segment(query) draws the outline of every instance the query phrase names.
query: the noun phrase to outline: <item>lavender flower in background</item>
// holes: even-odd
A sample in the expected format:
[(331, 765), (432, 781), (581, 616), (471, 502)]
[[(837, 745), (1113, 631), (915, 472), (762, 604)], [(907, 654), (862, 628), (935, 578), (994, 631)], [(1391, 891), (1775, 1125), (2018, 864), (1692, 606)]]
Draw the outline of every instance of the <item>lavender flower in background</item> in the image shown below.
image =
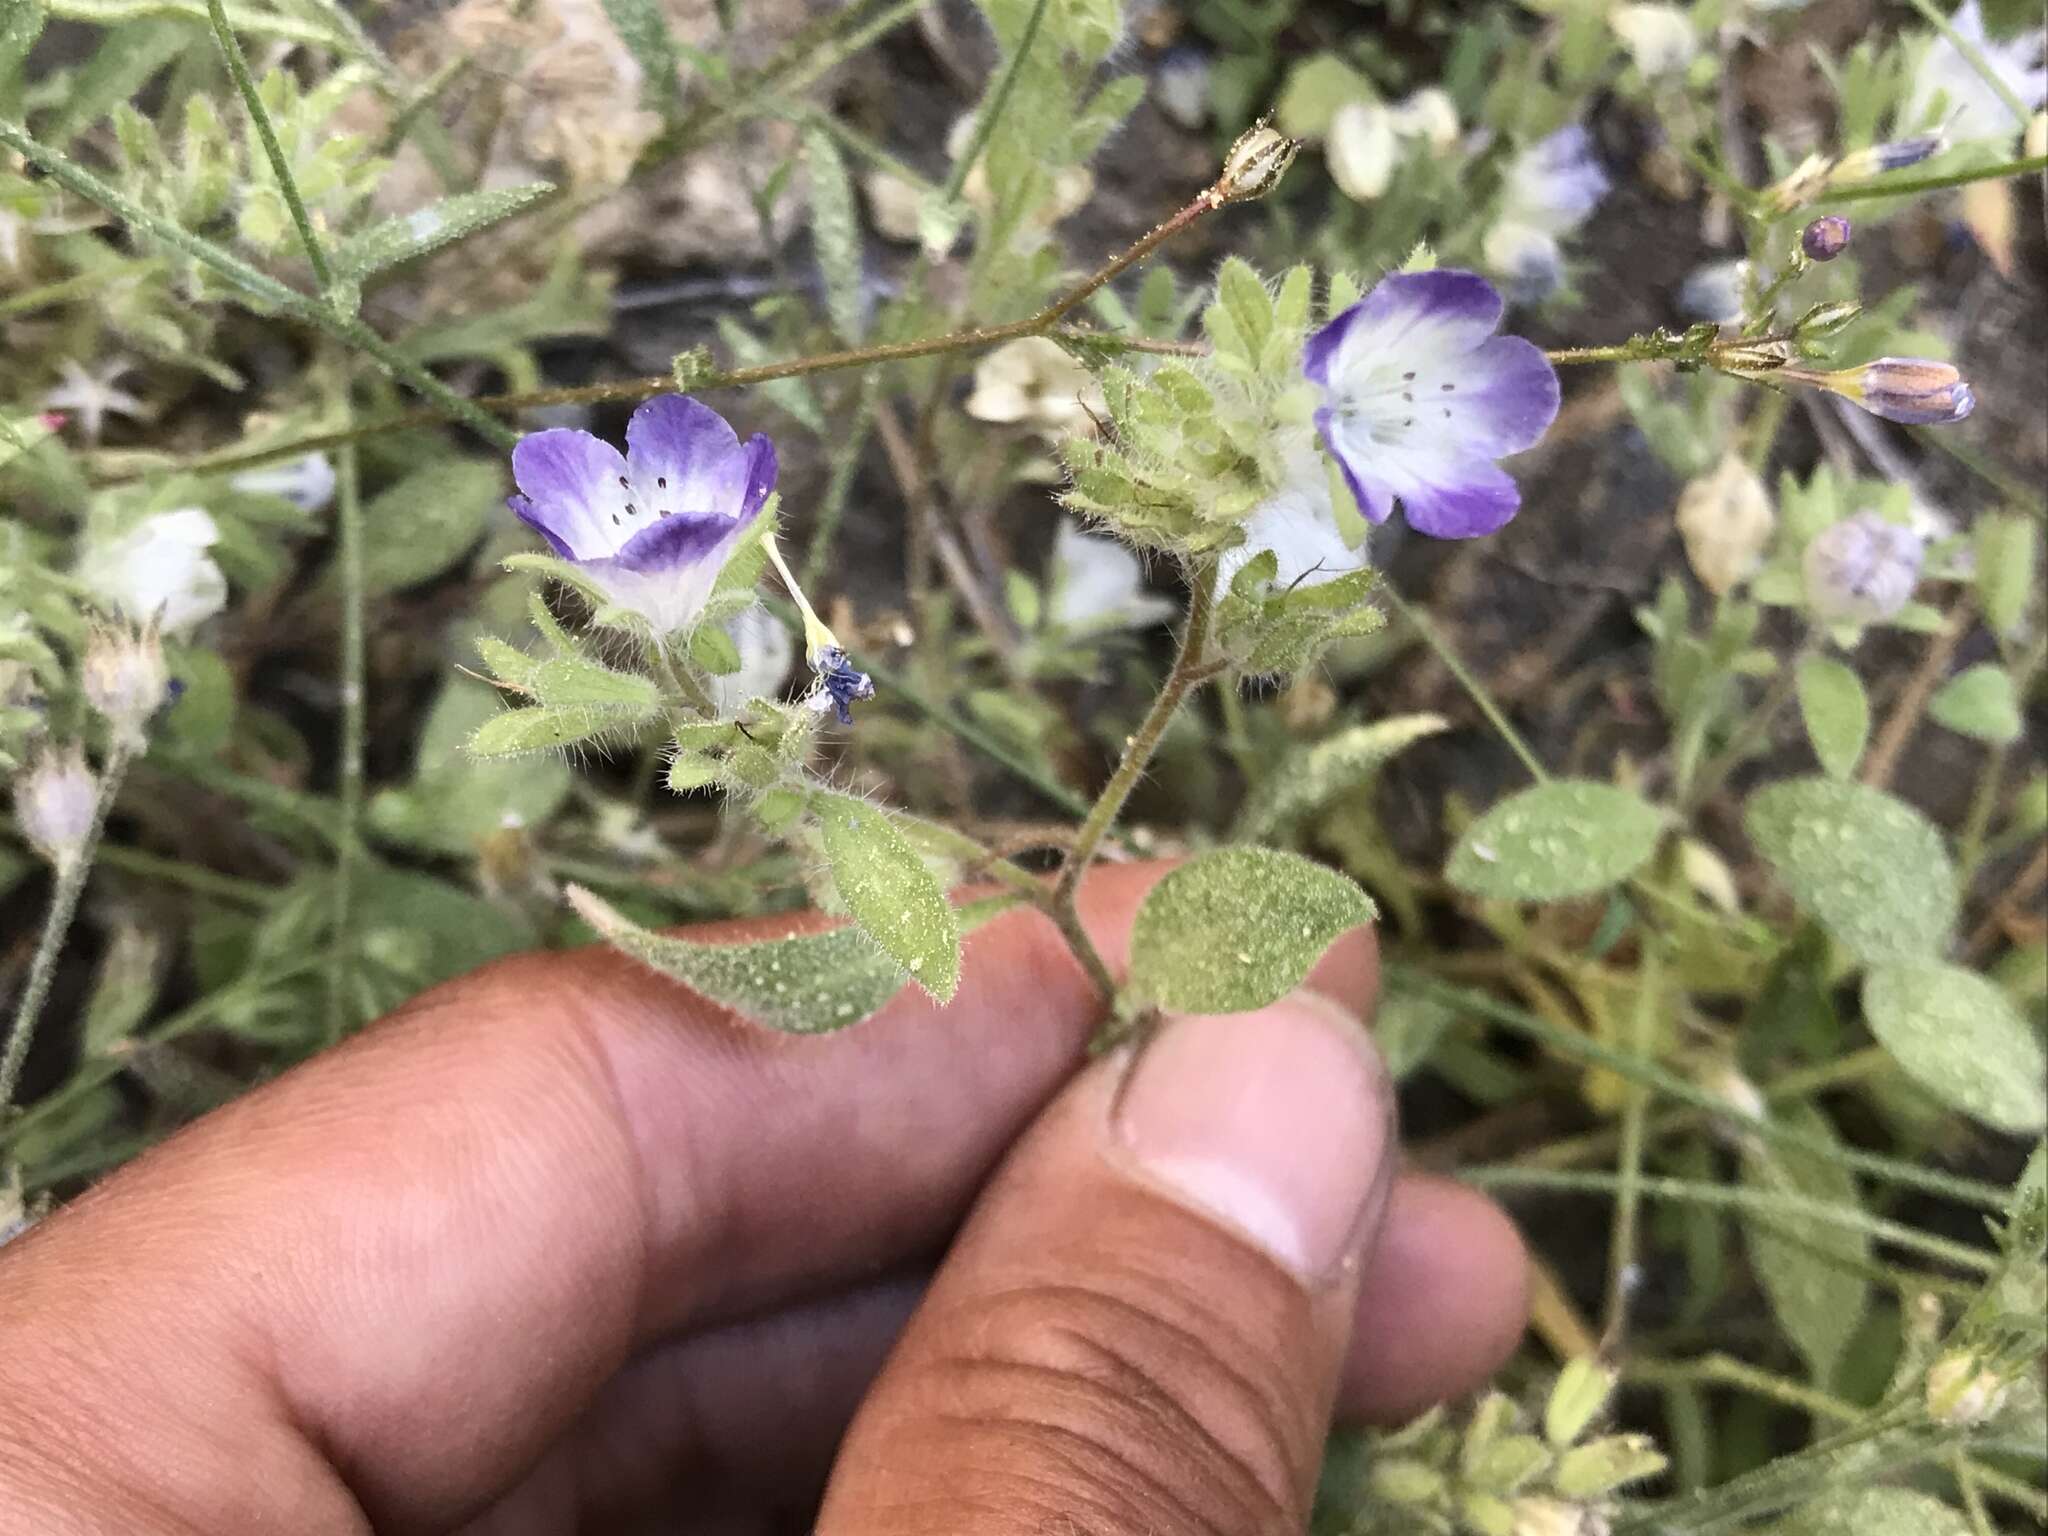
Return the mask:
[(1873, 415), (1911, 426), (1957, 423), (1970, 415), (1975, 405), (1973, 389), (1952, 365), (1923, 359), (1885, 358), (1824, 374), (1791, 367), (1779, 370), (1774, 377), (1818, 388), (1845, 398)]
[(722, 416), (689, 396), (663, 395), (644, 402), (628, 421), (626, 455), (588, 432), (553, 428), (524, 437), (512, 451), (513, 472), (521, 493), (508, 498), (508, 505), (618, 608), (637, 614), (660, 636), (687, 629), (700, 618), (720, 572), (763, 507), (775, 482), (778, 464), (772, 441), (759, 433), (743, 444)]
[(137, 625), (154, 625), (165, 635), (182, 636), (224, 608), (228, 591), (225, 577), (207, 552), (221, 537), (214, 518), (202, 509), (184, 508), (153, 514), (115, 538), (87, 545), (74, 572), (79, 583), (111, 611)]
[(1829, 526), (1810, 541), (1803, 557), (1803, 577), (1808, 600), (1815, 617), (1826, 623), (1867, 624), (1891, 619), (1907, 606), (1919, 581), (1926, 543), (1917, 531), (1867, 510)]
[(1115, 539), (1083, 533), (1072, 521), (1060, 522), (1051, 559), (1048, 617), (1054, 626), (1072, 631), (1089, 632), (1144, 628), (1168, 622), (1178, 611), (1178, 605), (1146, 589), (1142, 566), (1136, 553)]
[[(1940, 120), (1955, 140), (1991, 139), (2008, 148), (2027, 126), (1966, 55), (1946, 36), (1935, 38), (1914, 74), (1901, 121), (1915, 125)], [(2048, 31), (2037, 27), (2003, 41), (1989, 38), (1977, 0), (1967, 0), (1950, 19), (1956, 35), (1968, 43), (2030, 113), (2048, 101), (2048, 68), (2043, 68), (2042, 55)]]
[(811, 708), (820, 713), (830, 708), (841, 725), (853, 724), (852, 703), (875, 698), (876, 690), (871, 675), (854, 668), (847, 653), (836, 645), (820, 647), (810, 659), (816, 678), (816, 688), (807, 700)]
[(1725, 324), (1741, 320), (1744, 309), (1744, 297), (1749, 275), (1749, 263), (1740, 259), (1704, 264), (1690, 273), (1680, 288), (1677, 301), (1680, 312), (1688, 318)]
[(1495, 335), (1505, 308), (1500, 294), (1475, 273), (1447, 270), (1392, 275), (1308, 339), (1303, 372), (1323, 393), (1315, 424), (1366, 519), (1384, 523), (1398, 499), (1410, 526), (1435, 537), (1466, 538), (1493, 532), (1512, 518), (1520, 504), (1519, 490), (1494, 461), (1535, 445), (1554, 420), (1561, 399), (1556, 373), (1542, 351), (1523, 338)]
[(1483, 255), (1495, 274), (1511, 281), (1518, 302), (1536, 302), (1555, 290), (1562, 273), (1561, 239), (1582, 225), (1605, 198), (1613, 184), (1596, 156), (1590, 133), (1575, 122), (1523, 150), (1506, 170), (1506, 190), (1496, 222), (1484, 239)]
[(75, 864), (92, 830), (99, 790), (98, 780), (88, 766), (81, 749), (74, 744), (62, 749), (46, 748), (15, 782), (14, 797), (16, 819), (24, 838), (61, 874)]

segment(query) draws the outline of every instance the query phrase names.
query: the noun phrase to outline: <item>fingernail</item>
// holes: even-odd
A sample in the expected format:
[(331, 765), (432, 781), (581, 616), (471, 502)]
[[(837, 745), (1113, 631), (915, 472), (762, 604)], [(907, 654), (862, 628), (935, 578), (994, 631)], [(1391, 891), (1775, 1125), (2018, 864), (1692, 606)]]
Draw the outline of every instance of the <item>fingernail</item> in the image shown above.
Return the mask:
[(1313, 993), (1300, 992), (1253, 1014), (1175, 1017), (1137, 1054), (1118, 1100), (1114, 1121), (1121, 1147), (1142, 1174), (1181, 1201), (1232, 1228), (1305, 1281), (1317, 1282), (1355, 1253), (1374, 1212), (1385, 1200), (1394, 1118), (1388, 1081), (1359, 1022), (1335, 1004)]

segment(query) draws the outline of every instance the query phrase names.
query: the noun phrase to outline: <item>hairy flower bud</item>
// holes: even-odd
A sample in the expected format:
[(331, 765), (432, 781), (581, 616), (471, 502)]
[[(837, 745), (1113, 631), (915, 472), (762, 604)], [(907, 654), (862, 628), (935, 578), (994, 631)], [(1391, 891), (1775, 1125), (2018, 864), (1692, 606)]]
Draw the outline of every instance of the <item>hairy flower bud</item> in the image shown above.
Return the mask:
[(1806, 226), (1801, 235), (1800, 247), (1805, 256), (1816, 262), (1829, 262), (1840, 256), (1849, 246), (1853, 231), (1852, 223), (1848, 218), (1838, 215), (1826, 215), (1814, 220)]
[(1919, 581), (1925, 542), (1913, 529), (1888, 521), (1875, 512), (1865, 511), (1829, 526), (1808, 544), (1802, 564), (1806, 595), (1815, 617), (1827, 623), (1870, 623), (1894, 618), (1909, 602)]
[(82, 668), (82, 687), (89, 703), (106, 720), (117, 742), (130, 751), (140, 751), (146, 743), (146, 726), (165, 701), (170, 679), (161, 644), (152, 627), (135, 630), (125, 628), (96, 630), (86, 650)]
[(62, 874), (75, 865), (91, 833), (99, 787), (78, 746), (60, 750), (47, 748), (15, 783), (15, 811), (20, 828), (27, 841)]
[(1819, 374), (1788, 369), (1782, 376), (1839, 395), (1884, 419), (1911, 425), (1951, 424), (1970, 416), (1975, 404), (1973, 388), (1952, 365), (1924, 359), (1886, 357), (1849, 368)]
[(1301, 141), (1280, 132), (1263, 119), (1238, 137), (1227, 153), (1223, 169), (1210, 194), (1217, 206), (1258, 198), (1273, 190), (1285, 174), (1301, 146)]
[(1838, 334), (1856, 320), (1863, 312), (1863, 307), (1854, 301), (1838, 300), (1813, 305), (1797, 322), (1793, 330), (1801, 342), (1820, 341)]

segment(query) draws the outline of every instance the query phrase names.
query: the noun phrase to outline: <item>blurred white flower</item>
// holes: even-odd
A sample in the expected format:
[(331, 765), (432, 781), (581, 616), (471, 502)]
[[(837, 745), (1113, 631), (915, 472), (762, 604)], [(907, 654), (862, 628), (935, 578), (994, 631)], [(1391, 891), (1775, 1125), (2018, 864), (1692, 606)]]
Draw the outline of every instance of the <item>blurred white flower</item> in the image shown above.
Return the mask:
[(983, 422), (1026, 426), (1049, 438), (1093, 432), (1095, 419), (1104, 408), (1099, 387), (1093, 375), (1053, 340), (1034, 335), (1014, 340), (985, 355), (975, 366), (973, 389), (964, 405), (968, 414)]
[(1339, 109), (1332, 118), (1325, 145), (1325, 154), (1330, 174), (1341, 191), (1355, 201), (1370, 202), (1383, 194), (1391, 180), (1398, 152), (1391, 115), (1383, 105), (1355, 100)]
[(1170, 49), (1155, 67), (1151, 83), (1151, 97), (1160, 112), (1178, 127), (1191, 132), (1199, 130), (1211, 116), (1211, 66), (1208, 54), (1200, 48), (1184, 45)]
[(1740, 320), (1744, 307), (1744, 295), (1748, 274), (1748, 263), (1740, 259), (1705, 264), (1693, 270), (1684, 281), (1678, 295), (1679, 310), (1688, 318), (1725, 324)]
[(1921, 574), (1926, 541), (1911, 528), (1888, 521), (1876, 512), (1864, 511), (1833, 524), (1810, 540), (1803, 559), (1803, 576), (1809, 604), (1815, 616), (1826, 623), (1866, 624), (1894, 618), (1911, 600)]
[(1563, 279), (1562, 251), (1554, 235), (1518, 222), (1508, 221), (1495, 224), (1484, 237), (1481, 256), (1486, 269), (1499, 280), (1508, 297), (1518, 303), (1537, 303), (1557, 290)]
[(755, 698), (776, 698), (795, 657), (795, 640), (788, 627), (759, 604), (742, 612), (726, 626), (741, 659), (737, 672), (710, 677), (710, 690), (719, 715), (725, 719), (736, 715)]
[(1391, 109), (1390, 120), (1394, 133), (1401, 138), (1421, 141), (1435, 154), (1440, 154), (1455, 146), (1459, 138), (1460, 128), (1455, 105), (1448, 93), (1439, 87), (1431, 86), (1414, 91)]
[(1654, 3), (1624, 4), (1609, 14), (1609, 25), (1642, 75), (1654, 78), (1683, 71), (1698, 53), (1698, 39), (1688, 14), (1677, 5)]
[(209, 513), (195, 507), (153, 514), (120, 536), (88, 546), (74, 571), (78, 581), (107, 606), (137, 625), (153, 623), (166, 635), (183, 635), (224, 608), (227, 596), (227, 580), (207, 552), (219, 539), (219, 528)]
[(138, 419), (148, 414), (143, 402), (132, 394), (115, 386), (114, 381), (133, 369), (125, 359), (114, 358), (101, 365), (95, 372), (68, 358), (58, 364), (64, 383), (42, 395), (42, 405), (77, 421), (82, 436), (89, 442), (98, 442), (109, 414)]
[(1482, 258), (1491, 272), (1503, 280), (1511, 299), (1524, 303), (1537, 302), (1553, 293), (1562, 281), (1561, 238), (1580, 227), (1607, 195), (1612, 183), (1595, 155), (1591, 137), (1583, 125), (1574, 123), (1523, 149), (1507, 167), (1505, 191), (1496, 221), (1483, 240)]
[[(1915, 127), (1942, 125), (1952, 140), (1992, 139), (2008, 147), (2028, 127), (1972, 63), (1946, 36), (1935, 38), (1914, 75), (1900, 122)], [(1956, 35), (1973, 46), (1995, 74), (2030, 112), (2048, 102), (2048, 68), (2042, 67), (2042, 52), (2048, 29), (2036, 28), (2002, 42), (1988, 37), (1977, 0), (1967, 0), (1950, 19)]]
[(302, 511), (316, 513), (331, 502), (336, 486), (336, 472), (325, 453), (311, 452), (298, 458), (247, 470), (230, 477), (229, 484), (233, 489), (247, 493), (275, 495), (283, 498)]
[[(1291, 444), (1285, 452), (1285, 476), (1278, 491), (1243, 520), (1244, 543), (1223, 552), (1220, 563), (1221, 579), (1227, 584), (1242, 566), (1262, 551), (1272, 550), (1278, 563), (1273, 585), (1278, 589), (1319, 585), (1356, 571), (1368, 563), (1368, 543), (1362, 536), (1355, 546), (1347, 542), (1332, 492), (1330, 466), (1310, 440)], [(1362, 517), (1348, 504), (1353, 533), (1367, 528)]]
[(874, 169), (864, 178), (863, 186), (874, 227), (883, 238), (900, 244), (915, 244), (920, 241), (924, 192), (915, 184), (887, 170)]
[(1115, 539), (1083, 533), (1071, 520), (1061, 520), (1051, 558), (1049, 618), (1056, 627), (1074, 630), (1138, 629), (1165, 622), (1177, 612), (1177, 604), (1145, 589), (1141, 562), (1134, 552)]
[[(1095, 185), (1093, 173), (1086, 166), (1068, 165), (1053, 170), (1051, 195), (1034, 215), (1034, 222), (1042, 228), (1055, 225), (1083, 207), (1093, 196)], [(961, 195), (970, 208), (985, 214), (994, 208), (994, 197), (986, 173), (986, 151), (969, 171), (962, 184)], [(968, 113), (958, 119), (949, 132), (946, 147), (949, 157), (956, 160), (966, 152), (974, 131), (974, 113)]]
[(1713, 471), (1689, 482), (1678, 499), (1675, 521), (1684, 543), (1689, 564), (1705, 587), (1718, 596), (1727, 594), (1755, 569), (1775, 527), (1775, 511), (1767, 488), (1740, 454), (1727, 453)]

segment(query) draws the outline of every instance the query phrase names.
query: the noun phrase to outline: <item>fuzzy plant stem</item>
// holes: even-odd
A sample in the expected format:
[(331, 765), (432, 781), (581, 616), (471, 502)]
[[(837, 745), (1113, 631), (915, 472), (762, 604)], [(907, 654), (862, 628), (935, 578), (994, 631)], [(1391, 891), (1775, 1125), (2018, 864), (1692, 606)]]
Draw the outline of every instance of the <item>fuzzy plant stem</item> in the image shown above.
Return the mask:
[(1191, 601), (1173, 667), (1143, 721), (1126, 742), (1120, 761), (1083, 820), (1053, 888), (1048, 909), (1074, 952), (1106, 998), (1115, 995), (1115, 982), (1079, 919), (1075, 899), (1083, 876), (1150, 762), (1169, 724), (1190, 692), (1222, 669), (1207, 658), (1217, 576), (1215, 564), (1209, 561), (1191, 572)]
[(253, 128), (269, 162), (309, 262), (315, 281), (324, 294), (333, 288), (334, 275), (288, 161), (230, 20), (223, 0), (208, 0), (209, 17), (233, 82), (244, 100)]
[(355, 885), (365, 793), (365, 746), (367, 727), (366, 603), (363, 523), (357, 455), (353, 444), (344, 447), (337, 456), (336, 535), (342, 606), (340, 653), (341, 739), (339, 769), (339, 822), (332, 892), (333, 955), (326, 981), (326, 1030), (331, 1044), (346, 1031), (346, 991), (354, 959)]
[(69, 861), (57, 867), (55, 888), (0, 1060), (0, 1122), (8, 1118), (40, 1017), (54, 979), (56, 964), (76, 913), (108, 815), (132, 759), (131, 749), (116, 743), (103, 770), (87, 832)]
[[(1641, 1184), (1646, 1147), (1645, 1130), (1654, 1089), (1639, 1080), (1631, 1084), (1622, 1116), (1618, 1188), (1612, 1218), (1602, 1346), (1602, 1354), (1611, 1358), (1620, 1352), (1626, 1341), (1632, 1298), (1639, 1282), (1638, 1247)], [(1642, 1062), (1653, 1061), (1656, 1016), (1663, 993), (1661, 952), (1653, 934), (1645, 933), (1636, 997), (1630, 1016), (1629, 1052)]]

